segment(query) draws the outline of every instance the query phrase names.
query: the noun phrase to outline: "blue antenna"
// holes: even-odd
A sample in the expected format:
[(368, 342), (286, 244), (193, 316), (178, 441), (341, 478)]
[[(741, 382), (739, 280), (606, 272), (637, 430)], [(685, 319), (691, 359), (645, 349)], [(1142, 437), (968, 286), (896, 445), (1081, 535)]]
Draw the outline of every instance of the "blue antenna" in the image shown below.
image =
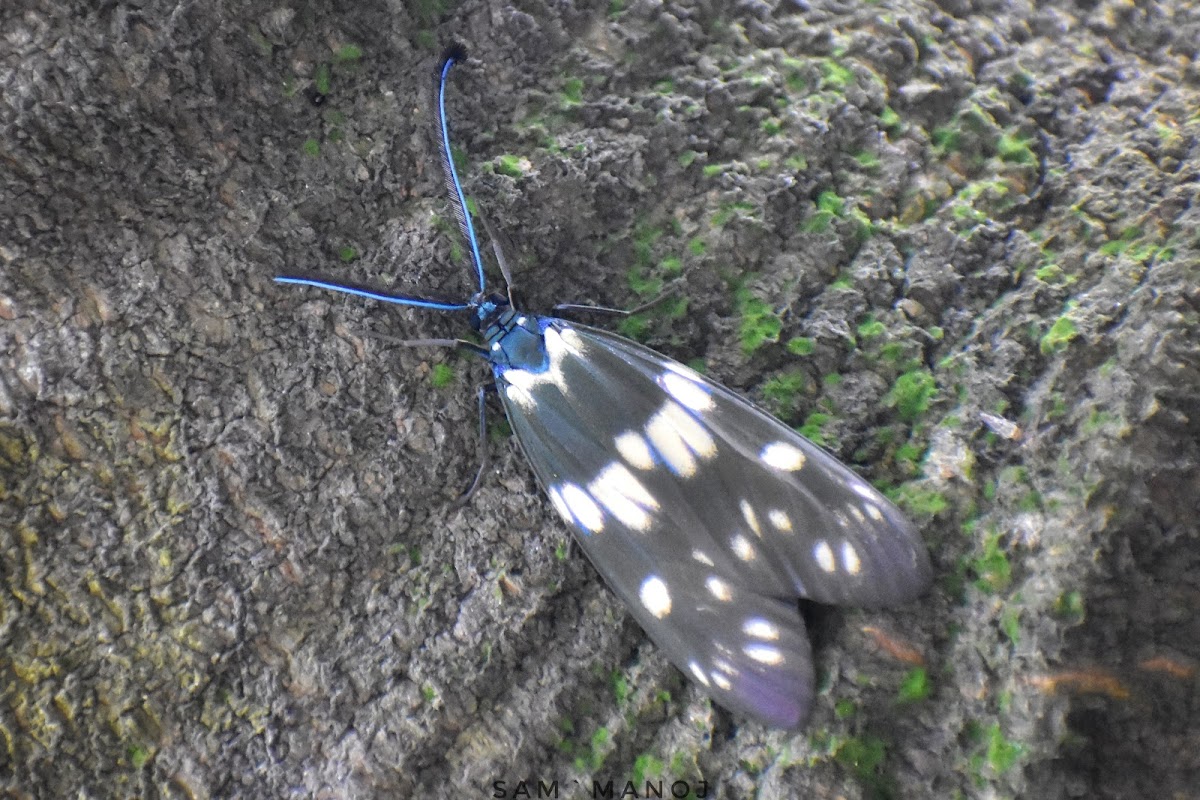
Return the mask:
[[(445, 90), (449, 73), (454, 63), (467, 59), (466, 49), (456, 43), (448, 48), (443, 55), (436, 77), (435, 110), (438, 120), (440, 134), (438, 144), (445, 185), (450, 197), (456, 220), (463, 235), (469, 243), (480, 294), (485, 290), (485, 275), (476, 234), (451, 154), (448, 123), (445, 111)], [(274, 278), (276, 283), (299, 285), (335, 291), (362, 298), (400, 305), (443, 311), (460, 311), (479, 307), (478, 301), (460, 302), (439, 301), (406, 294), (385, 292), (350, 283), (296, 275), (281, 275)]]
[(331, 290), (363, 298), (396, 304), (437, 310), (452, 311), (464, 310), (471, 307), (469, 303), (456, 303), (440, 301), (398, 294), (393, 294), (345, 283), (307, 277), (281, 275), (274, 278), (275, 283), (299, 285)]
[(469, 243), (472, 259), (477, 275), (478, 286), (481, 293), (485, 288), (485, 277), (476, 234), (453, 160), (449, 136), (448, 122), (445, 110), (445, 90), (449, 73), (455, 62), (466, 59), (466, 51), (461, 45), (455, 44), (448, 48), (444, 54), (439, 76), (437, 95), (437, 113), (440, 129), (439, 147), (445, 182), (458, 223), (464, 237)]

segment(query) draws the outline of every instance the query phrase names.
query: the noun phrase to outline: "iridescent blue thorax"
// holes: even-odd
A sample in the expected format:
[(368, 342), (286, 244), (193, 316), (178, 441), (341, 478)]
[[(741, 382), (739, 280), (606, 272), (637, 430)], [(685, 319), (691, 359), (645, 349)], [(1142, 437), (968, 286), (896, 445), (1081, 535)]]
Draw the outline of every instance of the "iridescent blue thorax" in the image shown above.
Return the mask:
[(543, 372), (550, 367), (544, 339), (544, 330), (550, 320), (513, 309), (508, 300), (498, 295), (492, 294), (475, 301), (471, 322), (473, 328), (481, 333), (486, 343), (487, 358), (497, 375), (511, 368), (524, 370), (534, 374)]

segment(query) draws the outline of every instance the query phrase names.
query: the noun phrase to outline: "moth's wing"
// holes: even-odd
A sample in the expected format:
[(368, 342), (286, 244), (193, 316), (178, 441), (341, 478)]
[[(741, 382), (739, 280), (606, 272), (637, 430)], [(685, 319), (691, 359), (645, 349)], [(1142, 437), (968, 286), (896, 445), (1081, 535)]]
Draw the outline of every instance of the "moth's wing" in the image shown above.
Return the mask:
[(614, 535), (604, 541), (601, 534), (581, 543), (586, 552), (647, 634), (675, 666), (724, 707), (774, 727), (796, 728), (806, 721), (812, 706), (815, 682), (810, 642), (796, 604), (757, 594), (734, 584), (717, 585), (699, 565), (684, 561), (669, 566), (652, 562), (644, 552), (626, 553)]
[[(714, 576), (710, 568), (691, 559), (686, 549), (665, 560), (658, 553), (661, 547), (646, 548), (646, 537), (663, 537), (687, 548), (687, 534), (659, 515), (659, 523), (648, 529), (638, 524), (636, 505), (621, 509), (625, 520), (610, 513), (590, 493), (585, 479), (572, 480), (573, 475), (596, 475), (613, 456), (579, 427), (584, 420), (551, 412), (528, 414), (523, 406), (506, 403), (511, 424), (537, 476), (592, 563), (666, 657), (723, 706), (776, 727), (791, 728), (804, 723), (811, 707), (814, 681), (810, 645), (796, 605)], [(635, 477), (626, 472), (620, 479), (629, 494), (641, 494)]]
[[(579, 331), (594, 352), (610, 352), (617, 360), (609, 367), (625, 374), (627, 383), (640, 381), (659, 390), (660, 406), (670, 401), (706, 433), (712, 443), (711, 456), (703, 459), (696, 451), (697, 467), (692, 477), (678, 479), (671, 488), (655, 485), (658, 496), (671, 504), (686, 498), (715, 537), (714, 550), (727, 556), (720, 568), (742, 571), (762, 589), (767, 565), (791, 590), (790, 594), (829, 604), (879, 608), (911, 601), (926, 591), (932, 580), (932, 566), (919, 532), (889, 500), (836, 458), (739, 395), (652, 350), (602, 330), (588, 328)], [(751, 542), (755, 556), (746, 560), (744, 544), (734, 538), (740, 534)], [(709, 442), (697, 436), (699, 446)]]
[[(811, 651), (794, 600), (803, 595), (826, 601), (885, 603), (915, 595), (929, 563), (916, 535), (893, 507), (837, 461), (745, 401), (662, 355), (604, 331), (543, 319), (547, 361), (535, 371), (495, 367), (497, 385), (514, 431), (541, 483), (600, 573), (675, 665), (700, 683), (720, 704), (787, 728), (802, 723), (812, 703)], [(873, 580), (892, 560), (901, 579)], [(850, 513), (845, 527), (838, 516), (846, 505), (855, 503), (864, 521)], [(853, 557), (843, 545), (853, 542)]]

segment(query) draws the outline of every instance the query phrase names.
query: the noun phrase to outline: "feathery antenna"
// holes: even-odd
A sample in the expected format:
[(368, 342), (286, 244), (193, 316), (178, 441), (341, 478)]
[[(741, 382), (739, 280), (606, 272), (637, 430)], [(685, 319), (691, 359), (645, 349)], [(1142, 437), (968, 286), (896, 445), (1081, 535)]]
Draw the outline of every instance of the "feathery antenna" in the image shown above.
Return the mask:
[(450, 144), (448, 123), (445, 108), (445, 90), (449, 73), (454, 64), (467, 58), (467, 50), (460, 44), (456, 43), (449, 46), (443, 53), (436, 78), (436, 111), (439, 127), (438, 143), (445, 185), (459, 228), (469, 245), (480, 292), (485, 290), (485, 280), (482, 260), (473, 224), (453, 161)]

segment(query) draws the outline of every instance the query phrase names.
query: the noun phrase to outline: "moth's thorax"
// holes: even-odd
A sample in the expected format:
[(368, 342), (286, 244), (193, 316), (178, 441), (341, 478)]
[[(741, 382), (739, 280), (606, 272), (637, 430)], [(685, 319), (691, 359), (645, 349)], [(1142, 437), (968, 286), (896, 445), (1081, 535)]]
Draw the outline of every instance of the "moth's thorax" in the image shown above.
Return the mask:
[(513, 314), (501, 337), (489, 346), (489, 357), (492, 363), (496, 384), (507, 404), (515, 404), (530, 412), (541, 403), (545, 412), (561, 403), (573, 391), (566, 373), (573, 365), (576, 374), (582, 376), (578, 368), (587, 363), (587, 351), (580, 336), (569, 324), (554, 318), (522, 314), (518, 312)]
[(551, 365), (544, 338), (544, 324), (541, 318), (509, 308), (505, 308), (492, 316), (483, 332), (487, 344), (488, 358), (498, 372), (516, 369), (536, 374), (545, 372)]

